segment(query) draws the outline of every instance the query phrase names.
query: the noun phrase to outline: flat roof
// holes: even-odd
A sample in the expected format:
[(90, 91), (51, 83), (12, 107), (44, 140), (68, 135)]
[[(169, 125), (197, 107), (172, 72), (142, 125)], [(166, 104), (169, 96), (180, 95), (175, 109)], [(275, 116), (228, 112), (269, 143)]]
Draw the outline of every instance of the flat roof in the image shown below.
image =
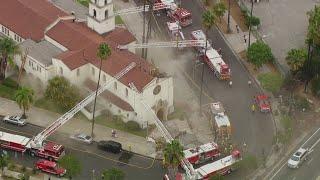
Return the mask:
[(0, 140), (2, 141), (11, 142), (25, 146), (27, 145), (30, 140), (31, 139), (24, 136), (13, 134), (8, 133), (0, 131)]

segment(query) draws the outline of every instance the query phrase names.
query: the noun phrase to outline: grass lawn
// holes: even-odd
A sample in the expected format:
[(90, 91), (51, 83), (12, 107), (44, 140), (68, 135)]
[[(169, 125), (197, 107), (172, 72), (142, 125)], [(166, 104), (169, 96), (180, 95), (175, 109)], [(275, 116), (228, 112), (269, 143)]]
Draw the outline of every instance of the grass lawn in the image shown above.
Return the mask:
[(258, 76), (258, 80), (259, 80), (261, 84), (264, 89), (270, 92), (275, 93), (279, 91), (282, 85), (284, 80), (283, 79), (279, 73), (275, 73), (271, 72), (273, 73), (267, 73), (259, 74)]
[(5, 79), (2, 83), (1, 85), (0, 83), (0, 97), (1, 97), (9, 99), (14, 100), (14, 95), (17, 89), (17, 83), (13, 80), (9, 78)]
[[(147, 136), (147, 130), (145, 129), (136, 130), (132, 130), (128, 128), (126, 123), (119, 119), (115, 120), (111, 118), (108, 118), (104, 115), (100, 115), (102, 116), (97, 117), (95, 122), (98, 124), (122, 131), (124, 131), (138, 136), (145, 137)], [(149, 126), (149, 132), (156, 127), (153, 126)]]
[(89, 4), (90, 0), (78, 0), (76, 1), (86, 7), (89, 7)]
[(118, 14), (115, 18), (115, 22), (116, 26), (118, 24), (124, 24), (124, 22), (120, 16)]

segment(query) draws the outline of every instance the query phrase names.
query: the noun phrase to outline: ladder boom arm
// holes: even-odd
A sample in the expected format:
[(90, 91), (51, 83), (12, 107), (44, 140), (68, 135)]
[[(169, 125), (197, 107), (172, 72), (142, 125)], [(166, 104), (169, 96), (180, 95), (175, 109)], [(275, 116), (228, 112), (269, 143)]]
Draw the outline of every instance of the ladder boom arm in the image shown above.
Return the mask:
[[(148, 12), (150, 9), (150, 5), (145, 5), (145, 7), (143, 6), (139, 6), (126, 9), (119, 10), (115, 12), (114, 13), (115, 17), (117, 15), (124, 15), (136, 13), (145, 12), (143, 11)], [(175, 9), (176, 7), (176, 5), (174, 4), (155, 3), (153, 6), (153, 11), (155, 11), (165, 9)]]
[(180, 48), (189, 47), (205, 47), (206, 43), (205, 44), (205, 40), (180, 40), (182, 41), (177, 41), (159, 42), (154, 42), (137, 44), (125, 45), (118, 45), (118, 49), (122, 50), (125, 49), (133, 48), (137, 49), (142, 48), (150, 48), (154, 47), (165, 48), (176, 47)]
[[(88, 96), (71, 109), (58, 119), (51, 124), (41, 132), (33, 138), (33, 145), (37, 147), (41, 147), (44, 140), (53, 133), (59, 128), (67, 122), (77, 113), (83, 108), (93, 101), (95, 96), (96, 91), (94, 91)], [(99, 88), (97, 94), (99, 95), (103, 92), (115, 81), (119, 79), (125, 75), (127, 73), (136, 66), (136, 62), (132, 62), (126, 67), (114, 76), (114, 78), (110, 80), (103, 86)]]

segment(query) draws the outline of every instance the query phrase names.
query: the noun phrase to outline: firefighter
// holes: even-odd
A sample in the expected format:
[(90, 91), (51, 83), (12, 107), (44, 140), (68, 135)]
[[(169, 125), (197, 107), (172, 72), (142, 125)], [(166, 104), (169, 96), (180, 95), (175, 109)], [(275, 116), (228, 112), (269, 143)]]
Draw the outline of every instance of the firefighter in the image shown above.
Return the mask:
[(253, 105), (252, 103), (251, 110), (254, 114), (256, 108), (254, 103)]

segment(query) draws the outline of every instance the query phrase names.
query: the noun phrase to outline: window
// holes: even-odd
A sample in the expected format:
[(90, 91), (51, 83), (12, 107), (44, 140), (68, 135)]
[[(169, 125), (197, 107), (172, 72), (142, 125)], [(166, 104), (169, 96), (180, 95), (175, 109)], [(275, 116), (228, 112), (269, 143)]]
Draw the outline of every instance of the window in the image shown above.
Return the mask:
[(14, 40), (18, 41), (17, 36), (18, 35), (14, 34)]
[(108, 17), (108, 10), (106, 10), (105, 13), (105, 19), (109, 18)]
[(121, 113), (121, 110), (119, 108), (118, 113)]
[(114, 89), (117, 90), (117, 82), (114, 82)]
[(128, 97), (128, 89), (127, 88), (125, 89), (126, 97)]
[(96, 3), (94, 4), (97, 4), (97, 0), (93, 1)]
[(154, 88), (153, 93), (155, 95), (159, 94), (161, 90), (161, 87), (162, 86), (158, 85)]
[(107, 5), (107, 0), (105, 0), (105, 5)]
[(96, 10), (94, 8), (93, 13), (93, 17), (96, 17)]
[(5, 30), (5, 29), (2, 25), (2, 31), (4, 34)]
[(106, 75), (103, 75), (103, 80), (105, 84), (106, 82)]
[(93, 66), (92, 68), (92, 74), (94, 77), (95, 74), (95, 70)]
[(41, 74), (41, 69), (43, 68), (39, 67), (39, 71)]
[(61, 66), (60, 69), (60, 74), (63, 75), (63, 70)]
[(80, 69), (78, 67), (77, 72), (77, 76), (81, 75), (80, 74)]
[(32, 64), (31, 60), (29, 60), (29, 61), (29, 65), (31, 68)]
[(129, 118), (129, 113), (127, 113), (127, 118)]

